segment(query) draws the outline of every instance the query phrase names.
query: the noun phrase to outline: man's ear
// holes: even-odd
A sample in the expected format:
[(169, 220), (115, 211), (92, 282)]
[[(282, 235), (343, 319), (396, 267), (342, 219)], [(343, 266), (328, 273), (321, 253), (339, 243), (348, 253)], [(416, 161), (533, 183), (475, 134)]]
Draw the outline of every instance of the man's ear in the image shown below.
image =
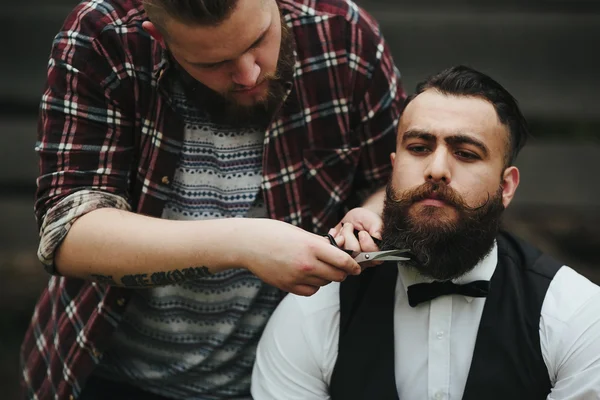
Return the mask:
[(502, 201), (505, 208), (510, 204), (514, 196), (520, 181), (520, 173), (517, 167), (511, 166), (506, 169), (503, 173), (502, 186)]
[(396, 153), (394, 152), (393, 151), (390, 155), (391, 164), (393, 165), (395, 160)]
[(157, 28), (152, 22), (148, 21), (144, 21), (142, 24), (143, 29), (151, 35), (161, 46), (165, 50), (166, 46), (163, 35), (160, 32)]

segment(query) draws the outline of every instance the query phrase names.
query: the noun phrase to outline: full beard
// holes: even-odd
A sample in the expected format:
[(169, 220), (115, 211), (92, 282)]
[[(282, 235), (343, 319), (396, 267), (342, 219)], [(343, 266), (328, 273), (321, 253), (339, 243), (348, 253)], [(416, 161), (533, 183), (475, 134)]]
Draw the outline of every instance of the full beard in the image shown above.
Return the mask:
[[(480, 206), (473, 208), (468, 206), (460, 195), (445, 184), (427, 183), (417, 188), (396, 194), (390, 182), (387, 187), (383, 213), (382, 250), (401, 249), (410, 249), (411, 259), (404, 264), (415, 269), (422, 275), (441, 281), (458, 278), (471, 270), (488, 255), (492, 248), (500, 227), (501, 216), (504, 210), (501, 187)], [(447, 203), (444, 207), (425, 206), (415, 203), (430, 197), (434, 192), (437, 199)], [(453, 218), (448, 216), (448, 205), (455, 209), (456, 214)]]

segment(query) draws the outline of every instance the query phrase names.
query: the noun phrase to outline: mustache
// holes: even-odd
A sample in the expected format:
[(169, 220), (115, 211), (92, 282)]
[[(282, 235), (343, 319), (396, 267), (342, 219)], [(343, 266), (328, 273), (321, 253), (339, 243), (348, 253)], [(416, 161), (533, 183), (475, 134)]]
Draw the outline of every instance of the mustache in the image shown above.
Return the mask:
[(415, 188), (406, 190), (400, 193), (395, 193), (391, 185), (388, 185), (386, 189), (388, 199), (400, 206), (408, 206), (423, 200), (430, 199), (434, 199), (442, 201), (460, 210), (475, 211), (479, 210), (487, 206), (491, 199), (489, 192), (485, 201), (478, 205), (474, 206), (470, 206), (464, 201), (463, 197), (445, 183), (427, 182)]
[[(273, 73), (268, 73), (261, 77), (257, 81), (256, 86), (260, 85), (266, 82), (273, 82), (278, 81), (282, 79), (281, 74), (277, 71)], [(228, 92), (234, 92), (246, 89), (248, 89), (248, 87), (243, 85), (236, 84), (232, 84), (230, 88), (229, 87)]]

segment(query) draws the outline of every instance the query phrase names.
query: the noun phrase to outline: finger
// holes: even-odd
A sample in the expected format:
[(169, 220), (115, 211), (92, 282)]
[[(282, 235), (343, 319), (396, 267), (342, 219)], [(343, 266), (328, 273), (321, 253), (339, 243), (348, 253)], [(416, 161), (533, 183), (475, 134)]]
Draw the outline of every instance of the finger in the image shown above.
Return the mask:
[(384, 261), (372, 261), (368, 262), (365, 262), (360, 264), (362, 268), (363, 271), (367, 268), (375, 267), (380, 265), (384, 263)]
[(320, 260), (316, 260), (314, 269), (302, 279), (297, 282), (314, 286), (323, 286), (332, 282), (333, 281), (337, 282), (341, 282), (345, 280), (348, 274), (347, 272), (341, 269), (321, 261)]
[(382, 233), (383, 225), (381, 228), (371, 229), (373, 230), (368, 230), (368, 231), (370, 235), (371, 236), (381, 241), (382, 239)]
[(367, 231), (360, 231), (358, 234), (358, 239), (361, 250), (362, 251), (368, 252), (379, 251), (378, 247), (371, 236)]
[[(365, 231), (360, 231), (358, 234), (358, 239), (361, 247), (361, 251), (369, 252), (373, 251), (377, 251), (380, 249), (369, 234)], [(367, 268), (377, 266), (383, 263), (382, 261), (371, 261), (369, 262), (364, 262), (360, 264), (362, 269), (363, 270)]]
[[(312, 276), (304, 279), (302, 283), (303, 284), (311, 286), (316, 286), (320, 287), (325, 286), (331, 283), (333, 280), (325, 279), (316, 276)], [(343, 273), (336, 276), (338, 278), (342, 277), (340, 276), (343, 274), (344, 277), (348, 274)], [(343, 281), (344, 278), (339, 279), (334, 280), (339, 282)]]
[(344, 237), (344, 248), (355, 251), (361, 251), (360, 243), (354, 234), (354, 225), (351, 223), (345, 223), (340, 234)]
[(358, 231), (365, 230), (372, 236), (380, 240), (382, 239), (381, 233), (383, 229), (383, 221), (380, 215), (369, 210), (365, 209), (356, 209), (357, 212), (353, 213), (350, 219), (349, 212), (343, 219), (350, 222), (354, 225), (354, 229)]
[(339, 248), (344, 248), (345, 243), (345, 239), (343, 235), (339, 235), (334, 238)]
[(344, 273), (349, 274), (356, 275), (360, 274), (361, 270), (360, 266), (349, 254), (342, 250), (330, 245), (316, 247), (315, 255), (318, 261), (324, 263), (324, 266), (319, 264), (315, 265), (310, 274), (306, 275), (316, 276), (333, 281), (339, 281), (339, 278), (331, 277), (331, 271), (339, 270)]
[[(381, 218), (377, 216), (377, 218), (369, 218), (362, 221), (363, 230), (369, 233), (369, 235), (381, 241), (382, 237), (381, 233), (383, 229), (383, 222)], [(373, 214), (374, 216), (377, 214)]]
[(334, 237), (337, 236), (342, 228), (342, 221), (335, 226), (335, 227), (330, 229), (328, 232), (328, 233)]
[(296, 285), (291, 288), (290, 293), (296, 294), (297, 295), (306, 297), (314, 295), (320, 288), (320, 286), (314, 286), (299, 284), (301, 285)]
[[(339, 248), (343, 248), (344, 246), (344, 237), (340, 235), (341, 236), (337, 236), (331, 235), (333, 236), (336, 243)], [(327, 243), (331, 244), (329, 238), (326, 236), (320, 236), (321, 240)]]

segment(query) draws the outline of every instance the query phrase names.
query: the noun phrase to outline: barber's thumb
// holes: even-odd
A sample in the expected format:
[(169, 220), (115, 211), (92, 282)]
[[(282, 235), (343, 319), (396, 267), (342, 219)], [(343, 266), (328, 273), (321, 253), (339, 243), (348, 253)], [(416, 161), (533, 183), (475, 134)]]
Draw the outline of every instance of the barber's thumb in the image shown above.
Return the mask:
[(365, 229), (371, 236), (375, 238), (381, 240), (382, 238), (382, 234), (383, 224), (380, 220), (378, 222), (370, 224), (370, 226), (366, 226)]

